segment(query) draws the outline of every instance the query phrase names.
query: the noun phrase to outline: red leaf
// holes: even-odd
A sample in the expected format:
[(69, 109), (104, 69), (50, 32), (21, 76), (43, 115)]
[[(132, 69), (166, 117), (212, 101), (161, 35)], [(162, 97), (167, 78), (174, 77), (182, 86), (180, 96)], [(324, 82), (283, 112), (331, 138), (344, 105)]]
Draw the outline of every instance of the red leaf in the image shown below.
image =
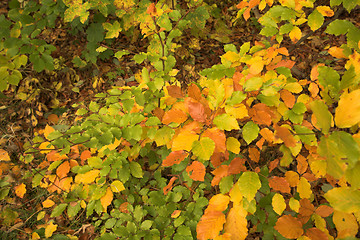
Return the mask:
[(290, 195), (290, 189), (291, 191), (289, 184), (284, 177), (280, 177), (275, 176), (269, 179), (269, 186), (273, 189), (277, 191), (279, 191), (283, 193), (289, 193)]
[(187, 166), (186, 170), (188, 173), (191, 179), (193, 179), (195, 181), (204, 181), (204, 177), (206, 172), (205, 169), (205, 167), (201, 162), (197, 161), (193, 161), (191, 165), (189, 166)]
[(171, 166), (175, 164), (178, 164), (185, 159), (188, 155), (188, 153), (182, 150), (178, 151), (174, 151), (169, 154), (163, 161), (162, 165), (165, 166)]
[(196, 121), (201, 122), (205, 122), (206, 118), (205, 109), (203, 105), (199, 102), (192, 98), (189, 97), (185, 99), (185, 104), (191, 117)]
[(178, 178), (174, 176), (174, 177), (171, 178), (167, 186), (163, 188), (163, 191), (164, 195), (168, 195), (166, 194), (172, 189), (174, 181)]
[(171, 85), (173, 86), (167, 86), (167, 90), (170, 96), (176, 98), (180, 98), (184, 97), (184, 95), (180, 87), (175, 85)]
[(164, 124), (168, 124), (172, 122), (179, 123), (184, 123), (182, 122), (186, 121), (187, 117), (186, 112), (185, 114), (182, 110), (176, 109), (172, 109), (166, 112), (165, 113), (162, 119), (162, 123)]

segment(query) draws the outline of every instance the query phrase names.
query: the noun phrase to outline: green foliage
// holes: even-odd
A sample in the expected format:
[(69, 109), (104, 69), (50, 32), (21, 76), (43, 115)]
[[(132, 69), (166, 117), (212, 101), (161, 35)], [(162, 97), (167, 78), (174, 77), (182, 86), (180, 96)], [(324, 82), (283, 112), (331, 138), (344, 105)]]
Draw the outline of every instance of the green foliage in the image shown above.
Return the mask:
[[(40, 5), (36, 0), (21, 4), (13, 0), (7, 15), (0, 16), (0, 90), (6, 92), (10, 86), (18, 86), (29, 63), (36, 72), (53, 71), (55, 62), (51, 54), (57, 49), (42, 37), (50, 29), (55, 28), (57, 18), (74, 34), (81, 33), (88, 42), (79, 56), (73, 56), (72, 61), (76, 67), (84, 67), (105, 60), (121, 61), (128, 54), (140, 70), (133, 78), (133, 84), (111, 87), (98, 93), (90, 101), (82, 101), (72, 105), (73, 116), (66, 116), (66, 124), (55, 122), (37, 130), (33, 139), (26, 144), (22, 164), (28, 166), (29, 172), (20, 184), (6, 175), (13, 164), (7, 151), (1, 149), (0, 200), (11, 203), (13, 198), (23, 198), (32, 189), (41, 189), (47, 194), (39, 197), (41, 202), (31, 238), (74, 239), (72, 228), (97, 234), (96, 239), (223, 239), (227, 238), (245, 239), (249, 232), (261, 234), (262, 239), (334, 238), (330, 235), (337, 231), (337, 238), (356, 237), (358, 224), (360, 156), (358, 86), (360, 29), (348, 20), (331, 19), (324, 33), (336, 36), (346, 35), (346, 43), (341, 46), (324, 49), (332, 59), (345, 59), (341, 70), (330, 65), (314, 65), (307, 79), (300, 79), (292, 70), (296, 63), (285, 46), (299, 42), (307, 28), (317, 32), (336, 12), (340, 3), (349, 12), (360, 3), (353, 1), (330, 1), (330, 6), (324, 6), (315, 1), (249, 1), (244, 0), (230, 9), (240, 8), (237, 16), (230, 16), (232, 23), (243, 17), (247, 20), (255, 7), (263, 13), (257, 20), (262, 26), (260, 33), (266, 40), (225, 45), (221, 62), (198, 72), (199, 81), (181, 87), (177, 52), (186, 36), (195, 39), (207, 38), (207, 23), (220, 20), (210, 16), (221, 10), (205, 1), (193, 0), (172, 6), (168, 1), (128, 0), (124, 1), (43, 0)], [(146, 40), (146, 45), (139, 50), (115, 48), (118, 39), (126, 36)], [(20, 218), (19, 213), (6, 206), (2, 209), (1, 222), (10, 228)], [(65, 222), (88, 221), (94, 230), (86, 230), (86, 226), (66, 225)]]

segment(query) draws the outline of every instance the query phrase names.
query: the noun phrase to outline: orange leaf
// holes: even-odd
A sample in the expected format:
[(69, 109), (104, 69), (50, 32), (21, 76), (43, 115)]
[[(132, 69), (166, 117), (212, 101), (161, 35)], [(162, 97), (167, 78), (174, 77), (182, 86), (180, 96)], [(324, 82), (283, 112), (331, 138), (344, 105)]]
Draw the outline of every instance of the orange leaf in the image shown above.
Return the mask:
[(21, 183), (21, 184), (15, 187), (15, 193), (18, 197), (23, 198), (23, 197), (26, 192), (26, 185), (23, 183)]
[(279, 159), (274, 159), (276, 160), (271, 161), (269, 165), (269, 172), (270, 172), (276, 168), (277, 168), (279, 163)]
[(199, 136), (191, 131), (182, 130), (177, 136), (173, 138), (172, 146), (172, 150), (174, 151), (183, 150), (189, 151), (192, 149), (192, 145), (194, 141), (198, 140)]
[(224, 224), (224, 229), (226, 233), (230, 233), (231, 235), (231, 240), (244, 240), (247, 236), (248, 235), (247, 222), (246, 215), (247, 217), (247, 211), (241, 206), (243, 205), (236, 204), (230, 210), (227, 216), (225, 226)]
[(206, 172), (205, 169), (205, 167), (201, 162), (197, 161), (193, 161), (191, 165), (189, 166), (187, 166), (186, 170), (188, 173), (191, 179), (193, 179), (195, 181), (204, 181), (204, 177)]
[(318, 85), (313, 82), (312, 81), (309, 85), (308, 89), (310, 92), (312, 97), (315, 98), (319, 92), (319, 88)]
[(216, 168), (221, 165), (221, 163), (227, 160), (228, 160), (229, 154), (229, 152), (227, 151), (224, 153), (214, 152), (212, 156), (211, 157), (210, 161), (214, 168)]
[(298, 185), (299, 181), (299, 177), (298, 173), (297, 173), (293, 171), (288, 171), (285, 173), (285, 177), (291, 188), (292, 187), (296, 187)]
[(186, 112), (185, 114), (182, 110), (176, 109), (172, 109), (166, 112), (165, 113), (162, 119), (162, 123), (164, 124), (168, 124), (172, 122), (179, 123), (183, 123), (188, 118)]
[(166, 194), (172, 189), (174, 181), (178, 178), (174, 176), (174, 177), (171, 178), (167, 186), (164, 187), (163, 190), (164, 195), (168, 195)]
[(221, 194), (217, 194), (210, 199), (209, 204), (205, 212), (206, 213), (210, 211), (219, 211), (221, 212), (226, 210), (228, 206), (230, 200), (229, 196)]
[(287, 90), (281, 90), (280, 95), (281, 99), (283, 100), (285, 104), (288, 108), (292, 108), (294, 105), (296, 100), (294, 95), (291, 92)]
[(10, 161), (10, 157), (7, 151), (6, 151), (2, 149), (0, 149), (0, 161)]
[(211, 186), (215, 186), (219, 184), (219, 183), (223, 177), (228, 176), (228, 172), (229, 166), (227, 165), (221, 165), (213, 171), (210, 173), (214, 174), (214, 177), (211, 182)]
[(191, 117), (196, 121), (201, 122), (205, 122), (206, 118), (205, 110), (204, 105), (194, 99), (187, 97), (185, 100), (185, 104)]
[(202, 216), (200, 221), (197, 225), (196, 231), (197, 233), (197, 238), (201, 240), (214, 239), (219, 233), (223, 228), (223, 224), (225, 223), (225, 215), (220, 211), (212, 211), (208, 212)]
[(188, 153), (182, 150), (178, 151), (174, 151), (169, 154), (163, 161), (162, 165), (165, 166), (171, 166), (175, 164), (178, 164), (185, 159), (188, 155)]
[(187, 90), (188, 94), (188, 96), (198, 101), (200, 101), (202, 97), (201, 94), (201, 92), (199, 88), (196, 84), (192, 83), (188, 88)]
[(297, 171), (300, 175), (301, 174), (305, 173), (308, 167), (308, 163), (306, 158), (304, 156), (300, 155), (298, 155), (296, 159), (297, 159)]
[(283, 236), (290, 239), (298, 238), (298, 237), (302, 236), (304, 231), (303, 230), (301, 222), (299, 221), (294, 217), (290, 215), (285, 215), (283, 216), (282, 216), (278, 219), (274, 228)]
[(274, 128), (276, 130), (275, 135), (276, 137), (281, 139), (284, 143), (286, 147), (294, 147), (296, 146), (296, 142), (293, 136), (289, 130), (289, 129), (285, 127), (277, 126), (275, 123)]
[(46, 126), (43, 133), (44, 133), (45, 138), (49, 140), (48, 137), (48, 135), (52, 132), (56, 130), (48, 125), (46, 125)]
[(334, 210), (333, 209), (332, 207), (326, 205), (322, 205), (318, 207), (315, 211), (315, 213), (324, 218), (327, 217), (332, 214)]
[(317, 228), (309, 228), (308, 230), (307, 228), (305, 235), (311, 239), (312, 240), (320, 240), (329, 239), (326, 233), (324, 233), (324, 232)]
[(173, 210), (175, 211), (171, 214), (171, 218), (176, 218), (180, 215), (181, 211), (182, 210)]
[(51, 162), (58, 161), (65, 159), (67, 159), (67, 157), (64, 153), (64, 155), (60, 155), (60, 153), (54, 150), (52, 151), (46, 155), (47, 160)]
[(63, 162), (60, 166), (56, 169), (56, 172), (57, 176), (61, 179), (65, 177), (66, 177), (70, 170), (70, 165), (68, 161)]
[(266, 128), (262, 128), (260, 131), (261, 136), (267, 141), (270, 143), (272, 143), (273, 142), (275, 137), (274, 134), (270, 129)]
[(234, 174), (238, 174), (247, 170), (244, 164), (246, 160), (243, 158), (237, 157), (233, 159), (229, 165), (228, 172), (227, 174), (230, 175)]
[(101, 204), (103, 207), (104, 212), (106, 212), (107, 208), (111, 203), (113, 199), (113, 194), (110, 188), (111, 187), (108, 187), (104, 196), (100, 198)]
[(152, 15), (152, 16), (156, 14), (156, 8), (155, 3), (151, 3), (148, 7), (146, 13)]
[(180, 98), (184, 97), (184, 95), (180, 87), (175, 85), (171, 85), (173, 86), (167, 86), (167, 90), (170, 96), (176, 98)]
[(48, 123), (55, 124), (59, 121), (59, 117), (55, 114), (50, 114), (48, 117)]
[(328, 53), (332, 56), (336, 58), (347, 58), (347, 57), (344, 53), (342, 48), (336, 47), (331, 47), (330, 49), (329, 47)]
[(283, 193), (289, 193), (290, 195), (290, 189), (291, 191), (289, 184), (286, 180), (285, 178), (281, 177), (274, 176), (269, 179), (269, 186), (273, 189), (277, 191), (279, 191)]
[(127, 210), (127, 206), (130, 204), (127, 202), (125, 202), (121, 204), (120, 207), (120, 211), (123, 213), (129, 213), (128, 208)]
[(91, 157), (91, 152), (88, 150), (86, 150), (82, 152), (80, 156), (82, 166), (83, 164), (84, 166), (85, 160), (86, 160)]
[(249, 151), (249, 156), (251, 160), (257, 163), (258, 161), (259, 163), (260, 154), (259, 150), (255, 147), (251, 147), (247, 150)]
[(215, 147), (214, 152), (225, 152), (226, 150), (226, 138), (225, 133), (221, 130), (217, 128), (213, 127), (215, 128), (207, 129), (205, 130), (202, 135), (203, 137), (207, 137), (213, 140), (215, 144)]
[(299, 214), (303, 216), (310, 216), (314, 213), (315, 209), (314, 205), (313, 205), (309, 199), (304, 198), (304, 199), (299, 200), (300, 204)]
[(43, 208), (49, 208), (53, 206), (55, 204), (53, 200), (52, 202), (52, 200), (48, 198), (49, 199), (47, 199), (43, 202), (42, 203)]

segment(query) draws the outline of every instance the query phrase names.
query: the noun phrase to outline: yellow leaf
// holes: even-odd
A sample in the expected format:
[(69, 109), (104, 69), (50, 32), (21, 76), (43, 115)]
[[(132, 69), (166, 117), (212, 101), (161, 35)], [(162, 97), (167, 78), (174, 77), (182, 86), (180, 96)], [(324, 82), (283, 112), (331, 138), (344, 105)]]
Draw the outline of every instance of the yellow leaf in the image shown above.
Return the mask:
[(2, 149), (0, 149), (0, 161), (10, 161), (10, 157), (7, 151), (6, 151)]
[(80, 204), (81, 208), (85, 209), (86, 207), (87, 206), (85, 201), (83, 200), (81, 200)]
[(32, 234), (32, 238), (30, 239), (35, 240), (36, 240), (40, 239), (40, 235), (39, 237), (38, 233), (34, 232)]
[(112, 150), (113, 150), (120, 145), (121, 141), (116, 138), (115, 139), (114, 143), (113, 143), (109, 145), (104, 146), (99, 150), (97, 151), (100, 153), (101, 153), (105, 150), (107, 149)]
[(57, 228), (57, 227), (56, 223), (55, 226), (52, 221), (45, 229), (45, 236), (46, 238), (50, 238), (52, 236), (53, 232), (55, 232)]
[(309, 183), (306, 179), (307, 178), (301, 177), (297, 187), (297, 190), (301, 198), (310, 198), (312, 194), (312, 192), (311, 187)]
[(336, 239), (343, 239), (347, 237), (355, 237), (358, 231), (359, 227), (357, 222), (356, 219), (353, 214), (341, 212), (335, 210), (333, 216), (333, 221), (336, 227), (338, 233), (337, 237), (339, 237)]
[(192, 145), (194, 141), (198, 140), (199, 136), (198, 135), (188, 131), (182, 131), (184, 132), (180, 132), (173, 140), (172, 147), (172, 151), (176, 151), (183, 150), (189, 151), (192, 149)]
[(237, 181), (237, 183), (233, 185), (232, 189), (230, 191), (230, 199), (233, 203), (234, 204), (240, 204), (241, 200), (242, 202), (243, 196), (244, 195), (242, 195), (239, 187), (239, 183)]
[(300, 204), (299, 201), (293, 198), (290, 198), (289, 203), (290, 208), (297, 213), (298, 213), (300, 208)]
[(120, 192), (125, 189), (125, 188), (122, 182), (118, 180), (116, 180), (112, 182), (110, 186), (110, 187), (113, 193), (114, 192)]
[(75, 182), (78, 183), (88, 184), (94, 181), (98, 176), (100, 172), (100, 170), (92, 170), (88, 172), (83, 174), (78, 174), (75, 178)]
[(273, 196), (272, 201), (273, 210), (279, 215), (281, 215), (286, 208), (286, 204), (284, 199), (282, 195), (278, 193), (277, 193)]
[(106, 212), (107, 208), (111, 203), (113, 199), (113, 193), (110, 188), (111, 187), (108, 187), (104, 196), (100, 198), (101, 204), (103, 207), (104, 212)]
[(43, 203), (42, 201), (43, 208), (48, 208), (52, 207), (55, 203), (50, 199), (46, 199)]
[(42, 211), (38, 213), (37, 218), (38, 221), (44, 218), (44, 217), (46, 213), (45, 211)]
[(248, 117), (248, 111), (245, 105), (243, 104), (237, 104), (233, 106), (225, 105), (225, 112), (234, 117), (237, 119), (241, 119), (247, 117)]
[(326, 173), (327, 166), (327, 162), (324, 160), (318, 160), (311, 162), (310, 165), (311, 170), (317, 178), (320, 178), (325, 176), (327, 172)]
[(344, 50), (342, 48), (336, 47), (331, 47), (330, 49), (329, 47), (328, 53), (334, 57), (337, 58), (346, 58), (348, 57), (344, 54)]
[(295, 43), (301, 38), (302, 34), (300, 28), (299, 28), (295, 26), (290, 32), (289, 35), (290, 39)]
[(262, 72), (262, 71), (264, 67), (264, 63), (262, 59), (260, 57), (259, 60), (254, 62), (254, 63), (251, 64), (249, 69), (251, 74), (256, 75)]
[(197, 238), (201, 240), (213, 239), (218, 236), (220, 231), (223, 229), (223, 225), (225, 222), (225, 215), (220, 211), (207, 211), (201, 218), (201, 219), (197, 225), (196, 231), (197, 233)]
[(238, 140), (236, 138), (232, 137), (228, 137), (226, 141), (226, 146), (227, 150), (232, 152), (236, 154), (239, 154), (240, 150), (240, 144)]
[(23, 198), (23, 197), (26, 192), (26, 185), (23, 183), (21, 183), (21, 184), (15, 187), (15, 193), (18, 197)]
[(208, 207), (211, 211), (223, 211), (227, 209), (229, 203), (229, 199), (230, 200), (228, 196), (221, 194), (217, 194), (210, 199)]
[(55, 129), (48, 125), (46, 125), (46, 126), (43, 133), (44, 133), (45, 138), (49, 140), (51, 139), (48, 139), (48, 135), (52, 132), (56, 130)]
[(52, 145), (51, 144), (50, 142), (44, 142), (42, 143), (41, 143), (39, 147), (40, 151), (40, 153), (45, 154), (51, 152), (51, 150), (55, 149), (56, 148)]
[(226, 52), (224, 55), (223, 54), (221, 58), (223, 58), (231, 62), (232, 63), (234, 63), (240, 60), (240, 58), (239, 54), (236, 53), (231, 51)]
[(335, 111), (335, 122), (337, 127), (342, 128), (348, 128), (360, 122), (360, 89), (355, 90), (350, 93), (345, 92), (342, 94), (338, 103), (338, 106)]
[(332, 17), (334, 14), (333, 10), (328, 6), (318, 6), (316, 9), (324, 16), (328, 17)]
[(226, 222), (224, 228), (225, 232), (231, 234), (231, 240), (244, 240), (247, 236), (248, 235), (247, 222), (246, 215), (247, 217), (247, 211), (242, 207), (243, 206), (238, 204), (233, 206), (230, 210), (227, 216)]
[(171, 218), (176, 218), (180, 215), (181, 211), (182, 210), (173, 210), (175, 211), (171, 214)]

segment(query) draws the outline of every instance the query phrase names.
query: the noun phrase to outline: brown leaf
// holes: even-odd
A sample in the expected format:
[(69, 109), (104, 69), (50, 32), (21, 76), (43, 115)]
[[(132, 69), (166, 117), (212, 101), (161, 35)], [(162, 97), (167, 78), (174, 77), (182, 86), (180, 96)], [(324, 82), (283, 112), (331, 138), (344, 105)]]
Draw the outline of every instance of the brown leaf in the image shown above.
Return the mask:
[(237, 157), (233, 159), (229, 165), (228, 171), (228, 175), (237, 174), (247, 171), (246, 166), (244, 165), (246, 160), (243, 158)]
[(259, 150), (255, 147), (251, 147), (247, 150), (249, 151), (249, 156), (251, 160), (257, 163), (259, 162), (260, 154)]
[(184, 96), (184, 95), (180, 87), (175, 85), (171, 85), (173, 86), (167, 86), (167, 90), (170, 96), (176, 98), (183, 98)]
[(296, 146), (296, 142), (293, 136), (288, 128), (279, 126), (278, 127), (275, 123), (274, 128), (276, 130), (275, 135), (276, 137), (281, 139), (284, 143), (286, 147), (294, 147)]
[(192, 83), (188, 88), (187, 93), (188, 91), (188, 96), (198, 101), (200, 101), (202, 97), (201, 94), (201, 92), (199, 88), (196, 84)]

